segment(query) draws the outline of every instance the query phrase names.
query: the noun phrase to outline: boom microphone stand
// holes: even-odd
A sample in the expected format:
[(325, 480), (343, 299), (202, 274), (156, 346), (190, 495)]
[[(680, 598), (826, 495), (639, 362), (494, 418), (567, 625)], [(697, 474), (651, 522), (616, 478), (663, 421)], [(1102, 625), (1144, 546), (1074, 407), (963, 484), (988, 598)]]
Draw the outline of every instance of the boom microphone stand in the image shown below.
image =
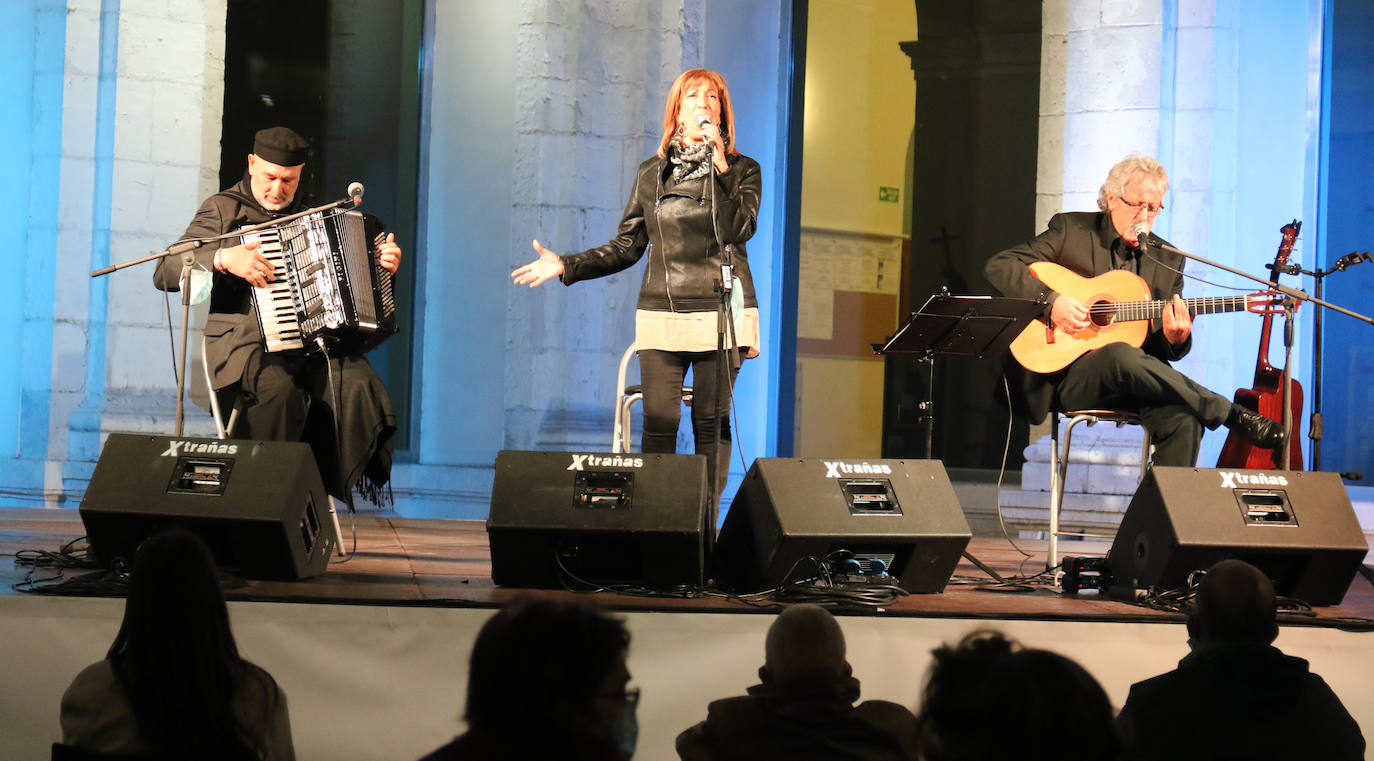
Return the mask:
[[(1323, 311), (1318, 310), (1313, 317), (1314, 342), (1313, 353), (1312, 411), (1310, 417), (1309, 437), (1312, 441), (1312, 471), (1320, 470), (1323, 433), (1322, 398), (1323, 338), (1322, 331)], [(1323, 281), (1325, 277), (1360, 263), (1374, 260), (1370, 252), (1353, 252), (1339, 258), (1331, 268), (1323, 270), (1308, 271), (1295, 264), (1285, 265), (1277, 269), (1287, 274), (1304, 274), (1312, 277), (1315, 282), (1314, 291), (1316, 300), (1323, 297)]]
[(1181, 250), (1163, 241), (1149, 232), (1144, 223), (1138, 223), (1135, 229), (1137, 240), (1143, 245), (1150, 245), (1259, 283), (1267, 290), (1272, 290), (1286, 297), (1283, 302), (1285, 318), (1285, 365), (1283, 373), (1283, 425), (1284, 435), (1281, 452), (1281, 465), (1284, 470), (1290, 469), (1288, 441), (1292, 434), (1293, 421), (1290, 400), (1291, 363), (1290, 359), (1294, 332), (1294, 313), (1301, 302), (1308, 301), (1325, 308), (1331, 309), (1374, 326), (1374, 319), (1354, 312), (1310, 295), (1304, 292)]

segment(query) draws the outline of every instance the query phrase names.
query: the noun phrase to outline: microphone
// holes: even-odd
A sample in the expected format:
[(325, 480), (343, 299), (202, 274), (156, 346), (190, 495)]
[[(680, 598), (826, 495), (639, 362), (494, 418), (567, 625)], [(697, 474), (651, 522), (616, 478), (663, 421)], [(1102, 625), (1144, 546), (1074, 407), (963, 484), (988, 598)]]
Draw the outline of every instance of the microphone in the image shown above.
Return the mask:
[(1147, 224), (1142, 221), (1136, 223), (1132, 229), (1137, 241), (1137, 244), (1142, 246), (1152, 243), (1152, 235)]
[(697, 121), (698, 128), (704, 130), (708, 126), (713, 125), (709, 114), (702, 114), (698, 116)]
[(356, 206), (361, 203), (364, 192), (364, 186), (359, 182), (356, 181), (349, 184), (347, 188), (347, 194), (353, 201), (353, 205)]

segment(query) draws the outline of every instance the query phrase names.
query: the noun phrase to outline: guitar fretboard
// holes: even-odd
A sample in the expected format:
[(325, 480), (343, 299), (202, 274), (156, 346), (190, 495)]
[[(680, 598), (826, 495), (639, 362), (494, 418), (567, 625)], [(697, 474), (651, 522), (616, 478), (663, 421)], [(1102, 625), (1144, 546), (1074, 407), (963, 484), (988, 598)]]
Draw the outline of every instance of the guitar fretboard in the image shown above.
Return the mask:
[[(1132, 301), (1101, 303), (1092, 305), (1089, 310), (1093, 315), (1111, 314), (1115, 322), (1153, 319), (1161, 316), (1164, 307), (1169, 301), (1152, 300), (1150, 301)], [(1221, 313), (1248, 310), (1250, 295), (1197, 298), (1183, 299), (1187, 309), (1191, 315)]]

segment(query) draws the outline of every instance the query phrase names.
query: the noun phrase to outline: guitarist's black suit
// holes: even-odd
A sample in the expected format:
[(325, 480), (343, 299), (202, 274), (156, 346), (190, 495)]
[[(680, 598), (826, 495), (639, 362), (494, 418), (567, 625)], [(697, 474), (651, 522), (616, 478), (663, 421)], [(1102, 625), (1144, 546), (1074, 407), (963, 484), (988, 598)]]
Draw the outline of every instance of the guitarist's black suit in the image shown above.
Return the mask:
[[(1225, 423), (1232, 407), (1230, 400), (1194, 382), (1167, 363), (1185, 356), (1191, 347), (1191, 334), (1179, 345), (1170, 344), (1157, 320), (1141, 349), (1119, 342), (1090, 351), (1057, 373), (1043, 374), (1024, 371), (1012, 361), (1012, 374), (1021, 376), (1027, 415), (1034, 424), (1043, 421), (1050, 410), (1113, 409), (1138, 411), (1156, 446), (1154, 464), (1195, 466), (1204, 425), (1211, 430)], [(1054, 262), (1084, 277), (1094, 277), (1113, 269), (1125, 269), (1140, 275), (1149, 286), (1152, 300), (1168, 300), (1183, 290), (1183, 257), (1155, 248), (1144, 254), (1121, 238), (1106, 212), (1060, 213), (1051, 218), (1048, 229), (1034, 239), (991, 256), (984, 271), (991, 284), (1007, 297), (1047, 300), (1044, 317), (1047, 321), (1056, 294), (1034, 277), (1026, 265), (1038, 261)]]

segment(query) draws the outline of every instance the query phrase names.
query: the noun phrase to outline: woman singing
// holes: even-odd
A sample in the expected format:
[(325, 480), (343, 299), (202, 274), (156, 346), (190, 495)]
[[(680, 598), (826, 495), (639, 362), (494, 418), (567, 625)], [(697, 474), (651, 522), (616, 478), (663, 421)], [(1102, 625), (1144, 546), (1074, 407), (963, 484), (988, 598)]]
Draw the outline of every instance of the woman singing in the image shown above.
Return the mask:
[[(744, 243), (755, 233), (761, 193), (761, 174), (758, 162), (739, 153), (734, 142), (734, 117), (727, 84), (719, 73), (696, 68), (681, 74), (670, 90), (664, 112), (664, 131), (658, 153), (640, 164), (617, 236), (604, 245), (564, 257), (533, 241), (539, 259), (512, 272), (513, 282), (534, 287), (556, 276), (566, 285), (619, 272), (649, 253), (637, 305), (635, 343), (640, 361), (644, 411), (641, 452), (674, 453), (681, 412), (682, 384), (689, 365), (694, 370), (692, 417), (696, 453), (708, 455), (710, 480), (719, 496), (727, 479), (730, 450), (729, 388), (721, 389), (722, 374), (733, 384), (739, 365), (736, 351), (728, 352), (728, 373), (722, 373), (717, 349), (719, 292), (723, 264), (732, 264), (736, 302), (743, 305), (734, 316), (734, 331), (726, 329), (726, 348), (736, 347), (750, 357), (759, 355), (759, 313)], [(720, 474), (716, 474), (711, 448), (720, 430)]]

